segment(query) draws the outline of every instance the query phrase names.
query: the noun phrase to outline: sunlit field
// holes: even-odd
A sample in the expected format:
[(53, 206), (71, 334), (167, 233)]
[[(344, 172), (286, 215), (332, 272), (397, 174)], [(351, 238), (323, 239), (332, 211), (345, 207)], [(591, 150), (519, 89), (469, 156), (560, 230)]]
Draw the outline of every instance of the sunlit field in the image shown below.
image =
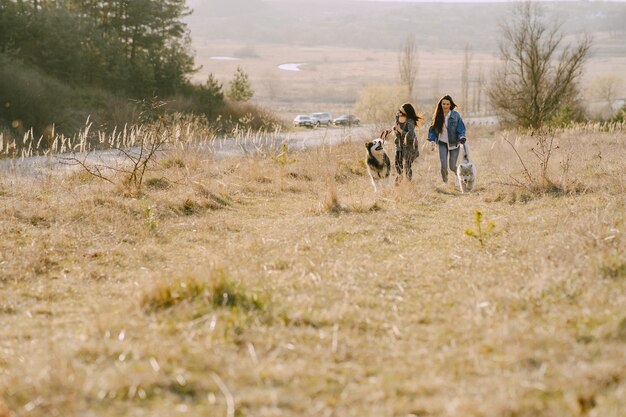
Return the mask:
[(471, 130), (469, 144), (478, 172), (478, 187), (468, 195), (440, 182), (438, 157), (423, 143), (412, 181), (373, 193), (365, 167), (365, 141), (378, 134), (362, 129), (351, 141), (296, 152), (277, 143), (254, 154), (215, 158), (212, 153), (181, 146), (162, 152), (147, 170), (141, 187), (130, 192), (120, 173), (107, 183), (82, 169), (52, 170), (30, 175), (7, 169), (0, 172), (0, 417), (11, 416), (282, 416), (623, 417), (626, 409), (626, 137), (621, 126), (606, 132), (590, 125), (556, 132), (547, 169), (542, 175), (536, 137), (493, 130)]
[[(205, 83), (209, 73), (214, 74), (227, 89), (237, 67), (241, 67), (250, 77), (250, 83), (255, 92), (254, 102), (270, 109), (289, 123), (296, 115), (322, 111), (331, 112), (334, 117), (351, 112), (362, 91), (370, 84), (393, 84), (399, 82), (398, 61), (400, 45), (397, 50), (385, 50), (338, 47), (288, 47), (272, 44), (248, 44), (229, 41), (204, 41), (200, 38), (194, 42), (197, 64), (202, 67), (193, 76), (194, 82)], [(470, 69), (470, 103), (462, 103), (461, 82), (464, 51), (437, 50), (420, 45), (418, 40), (418, 70), (414, 103), (427, 115), (432, 114), (437, 101), (445, 93), (453, 96), (465, 118), (474, 108), (474, 96), (479, 94), (476, 84), (477, 75), (481, 72), (485, 80), (489, 80), (492, 72), (498, 61), (496, 55), (476, 51), (472, 53)], [(595, 78), (608, 74), (626, 74), (626, 57), (621, 44), (604, 34), (598, 34), (594, 37), (596, 44), (582, 78), (583, 91), (590, 95), (586, 88)], [(486, 88), (480, 90), (480, 112), (493, 113), (487, 102)], [(279, 64), (300, 63), (300, 71), (287, 71), (279, 69)], [(623, 97), (626, 93), (626, 84), (617, 86), (616, 97)], [(212, 57), (238, 57), (237, 60), (210, 59)], [(565, 42), (575, 42), (574, 38)], [(441, 68), (451, 68), (447, 72)]]

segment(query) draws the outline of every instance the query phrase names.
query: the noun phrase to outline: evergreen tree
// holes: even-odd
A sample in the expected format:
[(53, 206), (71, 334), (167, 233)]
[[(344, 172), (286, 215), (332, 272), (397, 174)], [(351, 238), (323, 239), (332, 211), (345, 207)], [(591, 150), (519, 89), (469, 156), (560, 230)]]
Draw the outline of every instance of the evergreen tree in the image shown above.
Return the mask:
[[(188, 28), (182, 19), (190, 13), (184, 0), (0, 0), (0, 71), (11, 75), (0, 82), (0, 125), (10, 126), (13, 120), (22, 120), (26, 129), (34, 126), (36, 130), (53, 124), (68, 134), (76, 123), (84, 123), (85, 116), (110, 105), (109, 100), (130, 98), (141, 99), (156, 96), (166, 99), (172, 96), (199, 92), (189, 82), (188, 76), (195, 71)], [(32, 75), (32, 80), (14, 73), (18, 67), (21, 73)], [(37, 107), (31, 104), (31, 98), (41, 97)], [(224, 100), (222, 92), (217, 98), (217, 103)], [(110, 111), (103, 110), (103, 114), (111, 115)], [(55, 91), (55, 95), (41, 93)], [(210, 107), (220, 108), (218, 103)]]
[(199, 103), (199, 107), (202, 108), (209, 119), (215, 118), (222, 107), (224, 103), (224, 97), (223, 86), (218, 81), (212, 73), (208, 76), (207, 83), (201, 86), (196, 96)]
[(254, 93), (249, 83), (248, 79), (248, 75), (238, 66), (233, 79), (230, 83), (230, 87), (229, 89), (228, 96), (231, 100), (240, 102), (244, 102), (249, 100), (253, 97)]
[(190, 48), (191, 43), (187, 26), (181, 19), (191, 13), (183, 0), (19, 0), (0, 0), (0, 51), (13, 56), (69, 84), (87, 84), (140, 98), (156, 94), (164, 97), (181, 92), (189, 86), (187, 76), (194, 71), (193, 57)]
[(218, 81), (212, 73), (208, 77), (206, 84), (203, 86), (203, 90), (206, 91), (208, 97), (211, 97), (211, 101), (216, 102), (223, 102), (224, 97), (223, 88), (222, 84), (218, 82)]

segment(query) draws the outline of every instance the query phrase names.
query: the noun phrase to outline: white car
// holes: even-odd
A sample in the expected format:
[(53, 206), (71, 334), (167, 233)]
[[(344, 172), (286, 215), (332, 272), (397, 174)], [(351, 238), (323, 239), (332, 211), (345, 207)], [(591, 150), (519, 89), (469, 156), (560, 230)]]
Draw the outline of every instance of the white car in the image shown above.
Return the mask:
[(332, 123), (332, 117), (330, 113), (324, 112), (319, 112), (315, 113), (312, 113), (311, 117), (316, 121), (318, 126), (321, 125), (325, 125), (330, 126)]
[(312, 128), (317, 126), (317, 121), (311, 118), (310, 116), (306, 115), (298, 115), (294, 118), (293, 123), (294, 127), (303, 127), (301, 126)]

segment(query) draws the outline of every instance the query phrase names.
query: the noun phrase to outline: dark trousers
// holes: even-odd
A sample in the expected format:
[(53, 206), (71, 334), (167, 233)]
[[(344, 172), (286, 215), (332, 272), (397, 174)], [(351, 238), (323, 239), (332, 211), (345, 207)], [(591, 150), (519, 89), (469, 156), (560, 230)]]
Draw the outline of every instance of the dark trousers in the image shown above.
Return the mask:
[(406, 174), (406, 176), (410, 181), (412, 177), (412, 165), (414, 161), (418, 155), (417, 151), (412, 147), (405, 147), (402, 149), (400, 148), (396, 148), (395, 161), (395, 165), (398, 177), (402, 177), (404, 171)]

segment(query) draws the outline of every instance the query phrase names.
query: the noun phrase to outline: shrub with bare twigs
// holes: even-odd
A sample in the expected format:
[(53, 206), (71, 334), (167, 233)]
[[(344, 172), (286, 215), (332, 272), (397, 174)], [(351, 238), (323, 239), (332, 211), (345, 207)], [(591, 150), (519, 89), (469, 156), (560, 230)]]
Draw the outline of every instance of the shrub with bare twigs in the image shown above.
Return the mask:
[(554, 130), (541, 129), (536, 131), (531, 134), (535, 139), (535, 145), (530, 150), (534, 157), (534, 165), (523, 158), (514, 144), (506, 137), (503, 138), (511, 147), (515, 153), (522, 167), (522, 179), (510, 175), (510, 177), (514, 182), (506, 184), (524, 189), (533, 194), (540, 194), (547, 193), (562, 194), (581, 191), (583, 188), (581, 183), (575, 180), (569, 178), (571, 160), (573, 155), (570, 153), (565, 156), (560, 163), (561, 175), (558, 181), (553, 180), (550, 173), (551, 163), (556, 151), (561, 150), (555, 139), (556, 134)]

